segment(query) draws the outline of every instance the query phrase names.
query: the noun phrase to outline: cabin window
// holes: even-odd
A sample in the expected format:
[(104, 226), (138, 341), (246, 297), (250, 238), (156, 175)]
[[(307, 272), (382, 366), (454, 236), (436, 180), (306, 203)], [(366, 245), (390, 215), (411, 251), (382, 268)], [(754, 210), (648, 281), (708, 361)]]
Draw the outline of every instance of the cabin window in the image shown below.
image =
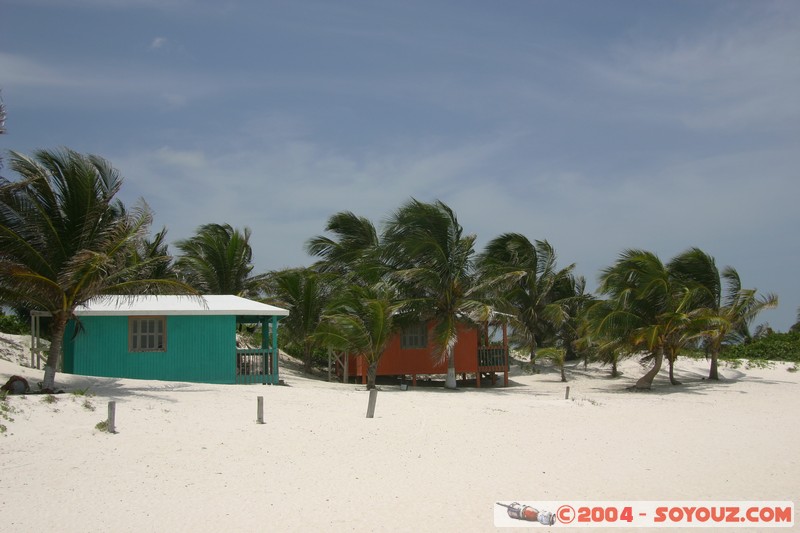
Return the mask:
[(403, 329), (401, 339), (401, 349), (413, 349), (426, 348), (428, 343), (427, 338), (427, 325), (422, 323), (411, 326), (409, 326)]
[(129, 317), (129, 352), (161, 352), (166, 351), (166, 317), (160, 316), (152, 316), (148, 317)]

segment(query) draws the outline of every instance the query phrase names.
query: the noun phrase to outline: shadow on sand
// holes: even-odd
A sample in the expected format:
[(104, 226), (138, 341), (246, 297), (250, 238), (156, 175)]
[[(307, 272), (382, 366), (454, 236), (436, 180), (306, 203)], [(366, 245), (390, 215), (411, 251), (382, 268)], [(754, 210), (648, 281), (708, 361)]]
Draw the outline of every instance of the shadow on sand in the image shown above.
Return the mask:
[(147, 398), (175, 403), (179, 400), (161, 393), (173, 393), (177, 392), (189, 394), (208, 392), (212, 389), (204, 388), (202, 384), (165, 381), (158, 381), (144, 380), (139, 383), (135, 380), (127, 378), (123, 379), (72, 375), (68, 383), (62, 387), (67, 393), (84, 390), (89, 394), (111, 400), (129, 398), (127, 397)]

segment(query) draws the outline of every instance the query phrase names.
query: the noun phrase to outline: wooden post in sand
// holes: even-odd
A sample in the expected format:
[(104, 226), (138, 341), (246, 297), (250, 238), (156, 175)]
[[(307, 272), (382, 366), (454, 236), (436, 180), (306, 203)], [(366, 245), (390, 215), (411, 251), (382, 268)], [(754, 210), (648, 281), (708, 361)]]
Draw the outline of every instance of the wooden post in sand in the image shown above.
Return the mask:
[(370, 389), (369, 394), (368, 407), (366, 417), (369, 418), (373, 418), (375, 409), (377, 394), (377, 389)]
[(257, 424), (264, 424), (264, 407), (263, 396), (257, 396)]
[(108, 404), (107, 433), (116, 433), (115, 428), (115, 411), (116, 401), (109, 401)]
[(570, 387), (568, 386), (567, 385), (566, 390), (565, 399), (569, 399)]

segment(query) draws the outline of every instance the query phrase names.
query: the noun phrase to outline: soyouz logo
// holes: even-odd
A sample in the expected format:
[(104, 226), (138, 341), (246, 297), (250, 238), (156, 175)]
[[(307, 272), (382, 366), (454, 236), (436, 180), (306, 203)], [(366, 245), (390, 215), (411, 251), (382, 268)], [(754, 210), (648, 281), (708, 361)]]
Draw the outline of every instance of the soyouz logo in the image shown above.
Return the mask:
[(498, 502), (496, 504), (506, 508), (508, 516), (514, 519), (532, 522), (537, 522), (543, 525), (553, 525), (555, 522), (555, 517), (553, 513), (545, 510), (541, 511), (539, 509), (526, 505), (522, 505), (518, 502), (514, 502), (508, 505)]
[(733, 528), (738, 527), (777, 528), (794, 526), (794, 503), (789, 501), (577, 501), (573, 502), (555, 501), (514, 501), (507, 503), (498, 500), (494, 508), (494, 526), (499, 527), (540, 527), (544, 525), (554, 527), (586, 527), (590, 528), (607, 527), (663, 527), (667, 528), (712, 527)]

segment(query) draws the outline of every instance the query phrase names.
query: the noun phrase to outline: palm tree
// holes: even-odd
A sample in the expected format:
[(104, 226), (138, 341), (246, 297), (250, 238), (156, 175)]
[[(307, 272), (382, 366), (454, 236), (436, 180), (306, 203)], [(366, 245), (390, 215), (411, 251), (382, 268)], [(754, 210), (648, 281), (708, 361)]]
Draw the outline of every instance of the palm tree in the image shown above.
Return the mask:
[(681, 348), (692, 339), (691, 327), (697, 319), (695, 306), (697, 299), (695, 292), (671, 275), (670, 271), (654, 253), (641, 250), (625, 250), (614, 265), (605, 269), (601, 275), (599, 292), (610, 296), (610, 308), (608, 312), (598, 314), (599, 320), (595, 327), (601, 336), (621, 335), (632, 350), (645, 349), (654, 362), (653, 367), (634, 384), (636, 389), (650, 389), (666, 355), (670, 369), (670, 383), (678, 384), (674, 376), (674, 363)]
[(285, 332), (285, 337), (291, 346), (296, 346), (304, 362), (304, 370), (307, 374), (311, 371), (314, 352), (323, 346), (324, 337), (318, 334), (323, 321), (323, 314), (333, 292), (333, 275), (319, 272), (311, 268), (295, 268), (271, 272), (266, 275), (263, 286), (268, 303), (288, 309), (291, 313), (280, 322)]
[(665, 321), (663, 329), (665, 333), (664, 340), (664, 350), (668, 365), (668, 374), (671, 385), (680, 385), (674, 375), (674, 367), (681, 350), (700, 336), (696, 331), (697, 324), (701, 317), (702, 309), (698, 309), (694, 302), (695, 297), (691, 288), (682, 287), (677, 294), (676, 308), (662, 316)]
[(99, 157), (65, 149), (58, 151), (38, 150), (30, 157), (11, 152), (11, 168), (22, 178), (15, 183), (0, 177), (0, 300), (19, 306), (48, 312), (52, 315), (50, 332), (51, 342), (42, 385), (44, 389), (52, 389), (62, 354), (64, 332), (68, 321), (73, 318), (76, 307), (99, 295), (165, 291), (191, 294), (189, 287), (174, 280), (143, 278), (144, 274), (153, 273), (155, 265), (168, 262), (169, 258), (151, 257), (137, 261), (129, 259), (147, 234), (152, 218), (149, 208), (143, 203), (130, 212), (115, 198), (122, 184), (122, 178), (109, 162)]
[(2, 95), (0, 95), (0, 134), (2, 134), (6, 133), (5, 124), (6, 116), (6, 110), (2, 100)]
[(199, 227), (194, 237), (176, 242), (176, 246), (182, 253), (175, 263), (175, 268), (186, 282), (201, 292), (212, 294), (229, 294), (243, 296), (253, 295), (261, 278), (249, 276), (253, 269), (252, 258), (252, 249), (249, 243), (251, 232), (247, 227), (241, 232), (227, 224), (206, 224)]
[(562, 382), (567, 382), (565, 370), (566, 356), (566, 350), (561, 347), (547, 347), (541, 349), (541, 353), (540, 355), (547, 359), (550, 359), (555, 366), (559, 368), (560, 372), (560, 377)]
[(6, 133), (5, 123), (7, 115), (5, 106), (2, 100), (2, 96), (0, 93), (0, 134)]
[(322, 343), (335, 348), (362, 355), (368, 363), (367, 376), (367, 389), (375, 388), (378, 363), (390, 338), (399, 328), (397, 311), (401, 308), (402, 304), (398, 299), (395, 289), (389, 283), (379, 282), (370, 286), (349, 285), (342, 290), (340, 295), (334, 299), (324, 314), (316, 336)]
[[(5, 134), (6, 132), (5, 126), (6, 114), (6, 110), (2, 100), (2, 96), (0, 94), (0, 135)], [(2, 166), (2, 157), (0, 157), (0, 169)]]
[(166, 238), (167, 228), (162, 228), (152, 239), (144, 238), (139, 241), (129, 257), (129, 264), (132, 268), (137, 265), (147, 265), (150, 271), (146, 273), (142, 272), (139, 278), (160, 279), (178, 279), (178, 275), (174, 268), (172, 258), (169, 252)]
[[(618, 364), (623, 357), (628, 354), (629, 345), (627, 339), (629, 332), (627, 321), (617, 320), (611, 315), (616, 313), (616, 304), (610, 300), (597, 300), (587, 309), (582, 327), (582, 335), (578, 342), (585, 350), (594, 352), (594, 356), (602, 363), (611, 365), (611, 378), (619, 377)], [(584, 359), (584, 369), (588, 366), (588, 361)]]
[(586, 292), (586, 282), (584, 276), (576, 276), (570, 273), (562, 278), (555, 291), (555, 297), (562, 309), (561, 319), (556, 325), (555, 335), (558, 343), (565, 351), (565, 362), (577, 359), (581, 353), (584, 357), (584, 366), (587, 367), (588, 351), (580, 341), (584, 335), (587, 326), (586, 313), (596, 300), (591, 293)]
[(349, 211), (335, 213), (329, 219), (325, 230), (332, 233), (333, 237), (322, 235), (311, 238), (306, 244), (306, 250), (310, 255), (323, 258), (316, 266), (320, 271), (331, 272), (346, 276), (359, 283), (376, 283), (386, 271), (381, 260), (381, 244), (379, 235), (373, 223), (364, 217), (360, 217)]
[(478, 268), (484, 280), (490, 280), (494, 290), (494, 299), (499, 310), (510, 315), (510, 323), (516, 338), (521, 339), (529, 349), (531, 362), (535, 363), (538, 346), (548, 337), (554, 337), (559, 329), (567, 320), (566, 298), (575, 298), (578, 287), (583, 292), (579, 282), (571, 274), (574, 263), (562, 269), (557, 269), (555, 249), (546, 241), (530, 241), (523, 235), (516, 233), (506, 233), (490, 241), (478, 260)]
[(424, 322), (433, 321), (434, 359), (438, 361), (447, 360), (447, 375), (445, 388), (456, 389), (454, 347), (457, 340), (458, 323), (488, 318), (490, 307), (478, 298), (478, 292), (483, 288), (479, 285), (473, 263), (475, 235), (464, 235), (462, 227), (452, 209), (441, 201), (426, 203), (412, 199), (394, 212), (387, 222), (384, 233), (385, 256), (395, 270), (390, 274), (400, 285), (408, 302), (406, 310)]
[(706, 340), (706, 346), (711, 357), (709, 379), (718, 380), (718, 358), (724, 342), (729, 342), (735, 338), (744, 339), (749, 337), (749, 325), (762, 310), (776, 307), (778, 303), (778, 296), (771, 293), (761, 297), (753, 289), (743, 289), (738, 271), (731, 267), (725, 267), (721, 273), (716, 266), (714, 258), (697, 248), (692, 248), (676, 257), (669, 265), (673, 275), (688, 285), (692, 284), (701, 289), (695, 293), (698, 297), (697, 306), (702, 308), (700, 315), (702, 319), (701, 334)]

